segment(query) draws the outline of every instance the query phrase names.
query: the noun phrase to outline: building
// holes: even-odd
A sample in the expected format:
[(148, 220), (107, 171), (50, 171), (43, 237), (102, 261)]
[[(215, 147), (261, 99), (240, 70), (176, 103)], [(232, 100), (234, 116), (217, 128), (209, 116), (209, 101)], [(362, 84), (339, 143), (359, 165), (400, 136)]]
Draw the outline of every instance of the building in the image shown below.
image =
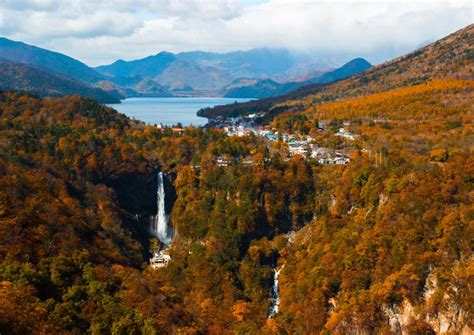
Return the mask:
[(343, 138), (351, 140), (355, 140), (356, 136), (354, 133), (350, 132), (345, 130), (345, 128), (339, 128), (339, 130), (337, 134), (336, 132), (336, 136), (342, 137)]
[(318, 163), (324, 165), (346, 165), (350, 163), (350, 158), (346, 155), (336, 151), (333, 155), (327, 148), (315, 148), (312, 152), (311, 157), (317, 159), (318, 159)]
[(289, 146), (289, 151), (291, 156), (297, 155), (301, 155), (305, 156), (308, 152), (308, 148), (307, 147), (302, 145), (296, 144), (297, 145), (293, 145)]
[(165, 267), (166, 267), (171, 259), (171, 257), (168, 252), (167, 250), (161, 250), (153, 253), (153, 256), (150, 260), (150, 266), (154, 269)]
[(217, 165), (221, 167), (226, 167), (232, 164), (233, 163), (232, 160), (224, 158), (226, 157), (220, 156), (219, 156), (216, 160)]
[(323, 159), (328, 158), (330, 157), (330, 153), (329, 149), (325, 148), (321, 148), (316, 146), (313, 146), (311, 154), (311, 158), (318, 159)]

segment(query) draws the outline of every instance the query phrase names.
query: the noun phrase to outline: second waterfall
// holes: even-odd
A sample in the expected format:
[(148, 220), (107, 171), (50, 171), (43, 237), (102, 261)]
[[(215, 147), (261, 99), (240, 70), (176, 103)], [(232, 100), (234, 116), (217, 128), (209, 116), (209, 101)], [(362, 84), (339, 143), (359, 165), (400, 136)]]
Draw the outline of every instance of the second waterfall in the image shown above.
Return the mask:
[(156, 215), (152, 216), (150, 220), (151, 222), (151, 234), (157, 238), (163, 243), (170, 246), (172, 239), (173, 235), (173, 231), (169, 227), (169, 223), (168, 216), (166, 212), (165, 201), (166, 192), (165, 192), (163, 172), (159, 171), (157, 175), (157, 211)]

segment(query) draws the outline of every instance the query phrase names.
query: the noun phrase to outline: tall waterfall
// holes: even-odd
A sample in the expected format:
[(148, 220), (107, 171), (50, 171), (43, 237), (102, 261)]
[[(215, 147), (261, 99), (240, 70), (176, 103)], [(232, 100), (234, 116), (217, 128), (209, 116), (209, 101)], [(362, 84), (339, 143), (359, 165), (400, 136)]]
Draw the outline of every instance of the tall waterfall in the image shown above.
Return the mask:
[(277, 270), (274, 270), (274, 280), (273, 287), (272, 292), (273, 290), (273, 296), (271, 300), (272, 303), (270, 309), (269, 317), (267, 318), (273, 318), (279, 311), (280, 302), (279, 287), (279, 276), (281, 271), (284, 267), (284, 265)]
[(163, 174), (160, 170), (157, 176), (158, 185), (157, 186), (157, 214), (151, 217), (151, 234), (159, 239), (163, 243), (170, 246), (173, 235), (173, 232), (169, 228), (168, 217), (165, 210), (165, 194)]

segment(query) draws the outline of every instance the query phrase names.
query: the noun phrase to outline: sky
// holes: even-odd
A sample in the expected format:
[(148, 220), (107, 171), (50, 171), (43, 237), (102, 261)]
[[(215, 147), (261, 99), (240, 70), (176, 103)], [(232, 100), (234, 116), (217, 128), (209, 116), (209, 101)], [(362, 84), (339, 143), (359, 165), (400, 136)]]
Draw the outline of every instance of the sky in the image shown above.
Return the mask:
[(162, 51), (177, 52), (197, 50), (223, 52), (265, 47), (272, 48), (283, 48), (321, 58), (349, 59), (355, 57), (364, 57), (374, 64), (396, 57), (449, 34), (474, 22), (474, 6), (472, 1), (434, 1), (412, 0), (386, 1), (363, 1), (255, 0), (102, 0), (0, 0), (0, 36), (67, 54), (92, 66), (110, 63), (118, 59), (130, 60), (145, 57)]

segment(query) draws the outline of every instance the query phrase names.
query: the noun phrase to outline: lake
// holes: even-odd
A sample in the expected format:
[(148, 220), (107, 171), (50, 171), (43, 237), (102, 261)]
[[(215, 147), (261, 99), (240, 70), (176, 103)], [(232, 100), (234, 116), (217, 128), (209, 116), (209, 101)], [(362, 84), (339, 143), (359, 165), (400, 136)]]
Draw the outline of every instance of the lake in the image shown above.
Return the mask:
[(131, 98), (123, 100), (121, 104), (107, 104), (111, 107), (131, 118), (142, 121), (149, 124), (161, 124), (169, 126), (177, 124), (178, 122), (185, 126), (192, 125), (199, 126), (207, 124), (207, 119), (196, 115), (197, 111), (202, 108), (234, 103), (235, 101), (240, 102), (245, 102), (252, 99), (232, 98), (218, 98), (214, 97), (198, 98), (169, 97), (155, 98)]

